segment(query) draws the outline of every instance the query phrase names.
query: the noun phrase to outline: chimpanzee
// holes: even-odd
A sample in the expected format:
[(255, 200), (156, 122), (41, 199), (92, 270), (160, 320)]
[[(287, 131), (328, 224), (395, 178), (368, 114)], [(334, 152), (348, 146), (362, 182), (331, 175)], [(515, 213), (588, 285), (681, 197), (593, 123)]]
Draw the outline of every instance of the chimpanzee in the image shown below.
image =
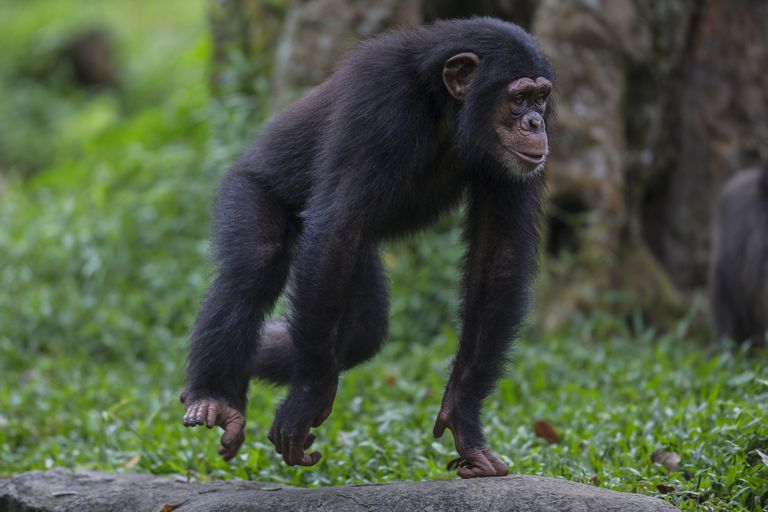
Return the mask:
[(715, 337), (720, 338), (728, 336), (740, 341), (753, 337), (760, 339), (768, 329), (768, 164), (761, 169), (752, 169), (738, 173), (725, 184), (719, 199), (715, 222), (713, 251), (711, 261), (710, 280), (712, 307), (715, 323)]
[[(288, 465), (314, 466), (320, 458), (320, 452), (305, 453), (316, 437), (310, 431), (330, 415), (340, 373), (371, 358), (379, 350), (386, 332), (388, 309), (386, 282), (379, 253), (380, 242), (424, 228), (466, 198), (466, 252), (459, 347), (433, 431), (438, 438), (449, 428), (462, 461), (457, 472), (461, 478), (506, 475), (508, 467), (487, 448), (480, 421), (481, 406), (503, 369), (506, 352), (527, 312), (532, 280), (537, 267), (538, 222), (548, 139), (546, 128), (554, 72), (532, 37), (518, 26), (491, 18), (438, 21), (431, 25), (391, 32), (364, 42), (341, 62), (332, 76), (270, 122), (259, 139), (223, 178), (215, 212), (213, 245), (217, 271), (192, 331), (187, 384), (181, 398), (186, 408), (183, 424), (223, 427), (220, 452), (226, 460), (234, 456), (244, 441), (246, 390), (251, 376), (290, 387), (286, 397), (279, 406), (268, 437)], [(264, 319), (285, 287), (291, 307), (287, 318)]]

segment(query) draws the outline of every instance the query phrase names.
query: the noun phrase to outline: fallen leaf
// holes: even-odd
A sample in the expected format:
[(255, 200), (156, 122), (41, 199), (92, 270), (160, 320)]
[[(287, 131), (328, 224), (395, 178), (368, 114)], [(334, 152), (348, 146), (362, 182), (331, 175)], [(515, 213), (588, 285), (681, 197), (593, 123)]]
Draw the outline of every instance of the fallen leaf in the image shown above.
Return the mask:
[(140, 460), (140, 455), (134, 455), (128, 459), (123, 463), (123, 467), (128, 468), (132, 468), (137, 465)]
[(168, 503), (164, 504), (162, 508), (161, 507), (160, 512), (171, 512), (177, 508), (178, 508), (184, 504), (184, 502), (180, 503)]
[(659, 492), (663, 494), (667, 494), (672, 492), (676, 489), (674, 488), (676, 487), (667, 485), (662, 484), (658, 484), (656, 487)]
[(595, 475), (591, 477), (590, 480), (591, 485), (600, 487), (601, 482), (597, 475)]
[(660, 449), (654, 452), (651, 456), (651, 461), (655, 463), (663, 465), (667, 470), (669, 472), (674, 472), (676, 471), (681, 460), (680, 455), (675, 452), (670, 452)]
[(555, 444), (560, 442), (560, 437), (553, 427), (547, 422), (542, 420), (540, 420), (535, 422), (533, 427), (535, 435), (545, 440), (551, 444)]

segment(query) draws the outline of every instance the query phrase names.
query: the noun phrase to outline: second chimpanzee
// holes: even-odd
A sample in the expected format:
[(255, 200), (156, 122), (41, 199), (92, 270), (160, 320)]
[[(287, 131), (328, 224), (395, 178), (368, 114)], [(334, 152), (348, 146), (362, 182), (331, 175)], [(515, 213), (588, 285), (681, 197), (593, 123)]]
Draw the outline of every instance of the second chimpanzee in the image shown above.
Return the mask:
[(720, 338), (728, 336), (740, 341), (751, 338), (758, 344), (768, 330), (768, 164), (760, 169), (750, 169), (738, 173), (726, 183), (719, 197), (715, 219), (710, 274), (711, 302), (715, 326), (715, 337)]
[[(320, 453), (305, 453), (316, 437), (311, 431), (330, 415), (340, 373), (371, 358), (379, 349), (386, 332), (388, 305), (385, 279), (379, 254), (380, 242), (423, 228), (467, 198), (466, 252), (459, 347), (434, 428), (435, 437), (450, 429), (462, 462), (457, 473), (462, 477), (506, 475), (508, 467), (487, 448), (480, 421), (481, 406), (503, 369), (505, 354), (527, 312), (532, 279), (537, 266), (538, 222), (548, 139), (545, 122), (554, 73), (533, 38), (518, 26), (489, 18), (437, 22), (432, 25), (388, 33), (363, 43), (342, 62), (332, 76), (271, 122), (257, 142), (224, 177), (216, 207), (213, 248), (218, 270), (193, 328), (186, 386), (182, 397), (186, 410), (183, 424), (223, 427), (221, 454), (229, 460), (243, 444), (247, 385), (252, 377), (290, 386), (267, 436), (289, 466), (317, 464)], [(287, 318), (264, 320), (285, 287), (291, 307)]]

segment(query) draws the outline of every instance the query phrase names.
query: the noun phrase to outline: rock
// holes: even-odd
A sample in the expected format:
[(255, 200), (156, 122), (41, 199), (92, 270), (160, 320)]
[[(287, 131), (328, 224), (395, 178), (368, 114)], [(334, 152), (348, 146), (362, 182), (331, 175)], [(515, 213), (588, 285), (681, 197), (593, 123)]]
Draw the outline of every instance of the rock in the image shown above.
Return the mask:
[(205, 483), (183, 483), (167, 478), (143, 474), (124, 474), (56, 469), (51, 471), (26, 473), (5, 481), (0, 480), (0, 510), (11, 512), (77, 512), (164, 511), (194, 512), (236, 511), (245, 512), (282, 510), (301, 511), (389, 511), (526, 511), (530, 512), (545, 511), (675, 511), (675, 507), (658, 499), (635, 494), (622, 493), (554, 478), (518, 475), (499, 478), (398, 483), (379, 485), (357, 485), (308, 489), (249, 481), (221, 481)]

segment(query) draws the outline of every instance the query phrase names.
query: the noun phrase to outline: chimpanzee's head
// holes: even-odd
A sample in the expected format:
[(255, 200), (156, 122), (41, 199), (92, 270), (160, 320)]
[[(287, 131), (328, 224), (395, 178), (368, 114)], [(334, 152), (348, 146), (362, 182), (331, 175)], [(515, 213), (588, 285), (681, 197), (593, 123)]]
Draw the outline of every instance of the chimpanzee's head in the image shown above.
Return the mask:
[(473, 52), (464, 52), (454, 55), (444, 62), (443, 81), (448, 92), (459, 104), (457, 124), (457, 139), (465, 154), (477, 153), (467, 149), (480, 147), (507, 172), (520, 177), (529, 176), (542, 171), (549, 151), (546, 120), (551, 109), (550, 100), (554, 77), (551, 67), (531, 38), (521, 30), (522, 35), (515, 33), (514, 45), (509, 48), (486, 52), (481, 56)]

